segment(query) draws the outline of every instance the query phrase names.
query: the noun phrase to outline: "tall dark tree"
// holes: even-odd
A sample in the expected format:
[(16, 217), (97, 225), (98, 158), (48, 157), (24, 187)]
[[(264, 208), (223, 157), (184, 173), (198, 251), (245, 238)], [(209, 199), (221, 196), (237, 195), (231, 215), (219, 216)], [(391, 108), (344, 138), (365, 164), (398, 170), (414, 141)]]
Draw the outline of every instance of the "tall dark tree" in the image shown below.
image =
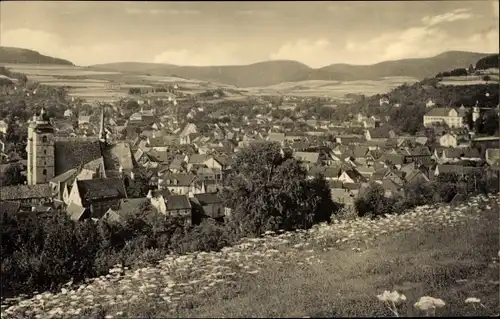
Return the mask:
[(482, 117), (478, 117), (474, 123), (474, 130), (476, 134), (480, 134), (483, 133), (484, 121)]
[(21, 169), (19, 165), (12, 164), (8, 166), (3, 175), (0, 179), (0, 186), (6, 186), (22, 184), (24, 180), (22, 175), (21, 174)]
[(392, 212), (392, 208), (394, 201), (384, 196), (385, 191), (380, 185), (373, 183), (366, 190), (362, 196), (358, 198), (355, 202), (355, 206), (357, 210), (360, 217), (367, 216), (376, 216), (386, 214)]
[(305, 171), (298, 161), (294, 159), (288, 154), (282, 155), (279, 145), (274, 143), (252, 144), (238, 154), (233, 165), (233, 172), (228, 178), (228, 188), (223, 195), (228, 206), (233, 208), (233, 225), (239, 234), (250, 235), (259, 235), (268, 230), (308, 228), (312, 226), (314, 222), (327, 221), (335, 208), (323, 178), (319, 178), (312, 181), (307, 180)]
[(472, 113), (470, 109), (465, 113), (463, 120), (463, 124), (464, 123), (470, 131), (471, 130), (474, 128), (474, 123)]
[(493, 135), (498, 134), (499, 130), (499, 117), (495, 109), (486, 113), (482, 129), (484, 134), (491, 135)]
[(149, 182), (148, 178), (142, 174), (135, 174), (134, 179), (128, 179), (125, 183), (128, 198), (138, 198), (145, 197), (150, 189)]

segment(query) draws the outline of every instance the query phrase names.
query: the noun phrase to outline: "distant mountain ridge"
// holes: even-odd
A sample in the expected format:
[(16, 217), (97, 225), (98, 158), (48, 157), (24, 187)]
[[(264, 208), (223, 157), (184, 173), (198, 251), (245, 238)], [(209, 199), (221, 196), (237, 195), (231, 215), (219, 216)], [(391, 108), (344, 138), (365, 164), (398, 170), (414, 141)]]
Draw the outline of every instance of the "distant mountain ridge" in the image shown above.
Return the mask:
[[(296, 82), (310, 80), (348, 81), (365, 80), (375, 80), (386, 77), (402, 76), (420, 79), (431, 77), (442, 71), (468, 67), (470, 64), (475, 65), (480, 60), (493, 55), (489, 53), (480, 53), (460, 51), (448, 51), (433, 57), (386, 61), (371, 65), (334, 64), (315, 69), (297, 61), (285, 60), (266, 61), (247, 65), (203, 66), (182, 66), (167, 64), (132, 62), (125, 62), (102, 64), (86, 67), (90, 70), (118, 72), (136, 74), (147, 74), (155, 76), (169, 76), (238, 86), (243, 88), (248, 87), (263, 87), (286, 82)], [(43, 55), (33, 50), (9, 47), (0, 47), (0, 63), (58, 64), (63, 65), (74, 65), (70, 61)]]
[(52, 57), (40, 54), (39, 52), (32, 50), (20, 48), (0, 46), (0, 63), (25, 64), (47, 64), (66, 65), (73, 66), (74, 64), (67, 60)]
[(164, 64), (129, 62), (102, 64), (90, 66), (90, 69), (122, 72), (127, 73), (145, 73), (157, 76), (173, 76), (232, 85), (240, 87), (254, 87), (267, 86), (287, 82), (296, 82), (310, 80), (352, 81), (361, 80), (376, 80), (384, 77), (405, 76), (420, 79), (433, 76), (443, 70), (468, 67), (470, 64), (475, 65), (477, 61), (492, 54), (458, 51), (449, 51), (430, 58), (420, 58), (386, 61), (371, 65), (332, 64), (321, 68), (315, 69), (296, 61), (281, 60), (261, 62), (248, 65), (226, 66), (180, 66), (168, 64)]

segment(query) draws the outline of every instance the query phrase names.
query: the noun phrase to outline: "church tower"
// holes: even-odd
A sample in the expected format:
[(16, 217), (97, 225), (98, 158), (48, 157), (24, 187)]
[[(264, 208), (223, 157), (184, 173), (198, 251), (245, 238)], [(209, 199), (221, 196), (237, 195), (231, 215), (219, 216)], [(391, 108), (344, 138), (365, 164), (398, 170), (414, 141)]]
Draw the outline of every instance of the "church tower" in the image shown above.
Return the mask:
[(104, 118), (104, 106), (101, 106), (101, 113), (99, 129), (99, 140), (104, 143), (106, 143), (106, 135), (104, 123), (105, 123)]
[(476, 120), (480, 117), (480, 110), (478, 106), (478, 103), (476, 103), (476, 104), (473, 108), (472, 119), (475, 124)]
[(29, 122), (28, 131), (27, 152), (28, 158), (27, 169), (28, 167), (27, 182), (30, 185), (48, 183), (55, 175), (54, 136), (54, 130), (49, 121), (44, 119), (45, 112), (43, 108), (42, 109), (39, 116), (34, 115), (32, 121)]

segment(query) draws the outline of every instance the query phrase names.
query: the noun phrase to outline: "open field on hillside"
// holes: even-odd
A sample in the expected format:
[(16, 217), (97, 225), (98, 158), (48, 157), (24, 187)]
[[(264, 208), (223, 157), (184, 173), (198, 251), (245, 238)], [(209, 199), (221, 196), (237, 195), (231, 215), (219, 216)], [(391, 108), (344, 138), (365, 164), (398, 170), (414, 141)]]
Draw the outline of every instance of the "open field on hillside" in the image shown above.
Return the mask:
[(392, 89), (402, 84), (407, 83), (411, 84), (417, 81), (417, 79), (406, 77), (388, 77), (377, 81), (368, 80), (350, 81), (339, 81), (313, 80), (297, 82), (288, 82), (266, 87), (249, 88), (247, 90), (270, 94), (277, 91), (289, 95), (309, 97), (312, 96), (325, 96), (329, 97), (340, 98), (349, 93), (369, 95), (380, 94), (386, 93)]
[[(81, 67), (53, 65), (4, 64), (9, 70), (26, 74), (29, 79), (45, 85), (70, 87), (70, 95), (87, 100), (97, 100), (102, 97), (108, 100), (111, 93), (107, 92), (106, 85), (111, 83), (120, 84), (121, 88), (117, 95), (121, 97), (127, 97), (127, 87), (140, 87), (147, 88), (172, 84), (177, 84), (181, 86), (180, 92), (187, 94), (196, 94), (219, 88), (227, 88), (238, 92), (241, 90), (232, 85), (224, 85), (191, 79), (185, 79), (176, 77), (133, 74), (123, 74), (118, 72), (94, 71)], [(246, 88), (240, 92), (246, 95), (267, 95), (279, 93), (306, 97), (321, 96), (341, 98), (348, 93), (352, 93), (370, 95), (384, 93), (395, 87), (404, 83), (412, 83), (417, 80), (409, 77), (388, 77), (377, 81), (350, 81), (344, 82), (338, 81), (312, 80), (297, 82), (287, 82), (265, 87)]]
[(473, 80), (443, 80), (439, 82), (442, 85), (468, 85), (487, 84), (492, 84), (497, 83), (499, 82), (499, 78), (494, 76), (491, 76), (491, 80), (489, 81), (484, 81), (483, 79)]
[[(458, 76), (444, 77), (440, 82), (441, 85), (468, 85), (485, 84), (498, 83), (499, 79), (498, 73), (498, 69), (490, 69), (490, 71), (486, 72), (482, 75), (476, 75)], [(487, 81), (483, 79), (485, 75), (489, 76), (491, 80)]]
[[(59, 294), (44, 293), (23, 301), (16, 300), (13, 306), (2, 306), (4, 318), (39, 316), (37, 317), (87, 316), (93, 314), (108, 318), (138, 317), (142, 318), (175, 317), (284, 317), (319, 316), (391, 316), (390, 311), (376, 297), (385, 290), (397, 290), (407, 296), (407, 301), (397, 308), (401, 316), (423, 315), (412, 307), (419, 297), (428, 296), (443, 299), (446, 305), (436, 311), (436, 316), (451, 316), (494, 315), (500, 312), (498, 295), (499, 281), (498, 253), (499, 249), (499, 196), (478, 196), (459, 206), (422, 206), (398, 216), (388, 216), (382, 220), (354, 219), (327, 225), (319, 225), (310, 230), (268, 235), (263, 238), (246, 239), (236, 246), (225, 248), (220, 252), (204, 253), (200, 252), (181, 256), (167, 256), (156, 266), (131, 271), (118, 265), (108, 274), (74, 288), (63, 288)], [(467, 297), (479, 298), (481, 303), (470, 304), (464, 303)]]

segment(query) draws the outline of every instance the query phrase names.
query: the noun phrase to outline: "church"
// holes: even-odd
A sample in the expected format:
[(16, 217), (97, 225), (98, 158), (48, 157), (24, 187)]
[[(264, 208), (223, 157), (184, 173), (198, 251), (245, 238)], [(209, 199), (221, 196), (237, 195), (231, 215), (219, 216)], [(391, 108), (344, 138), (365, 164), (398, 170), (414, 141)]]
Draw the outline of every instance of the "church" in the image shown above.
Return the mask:
[[(72, 189), (77, 186), (81, 193), (82, 185), (81, 181), (96, 180), (91, 185), (106, 184), (109, 189), (116, 189), (121, 198), (125, 197), (124, 189), (129, 180), (134, 178), (134, 172), (138, 168), (128, 142), (108, 143), (104, 127), (104, 110), (101, 111), (99, 136), (91, 139), (65, 138), (57, 137), (54, 128), (45, 116), (45, 112), (42, 108), (40, 115), (33, 117), (28, 126), (27, 157), (27, 185), (17, 185), (25, 187), (25, 191), (32, 190), (42, 190), (43, 195), (50, 198), (56, 203), (68, 205), (72, 202), (81, 201), (71, 197), (73, 193)], [(30, 195), (14, 194), (16, 186), (12, 186), (12, 198), (1, 198), (1, 200), (18, 200)], [(82, 197), (84, 194), (77, 194), (76, 197)], [(87, 193), (93, 189), (86, 190)]]
[(44, 118), (44, 110), (42, 109), (39, 116), (34, 116), (32, 121), (30, 121), (28, 129), (27, 154), (28, 154), (27, 169), (27, 180), (29, 185), (47, 183), (55, 177), (65, 173), (72, 169), (76, 169), (89, 163), (97, 161), (101, 163), (98, 173), (99, 177), (109, 177), (116, 176), (120, 172), (125, 172), (130, 173), (137, 167), (130, 146), (127, 142), (121, 142), (113, 144), (107, 143), (104, 127), (104, 110), (101, 111), (99, 138), (93, 139), (87, 139), (83, 140), (71, 138), (57, 138), (54, 133), (54, 129), (48, 120)]

